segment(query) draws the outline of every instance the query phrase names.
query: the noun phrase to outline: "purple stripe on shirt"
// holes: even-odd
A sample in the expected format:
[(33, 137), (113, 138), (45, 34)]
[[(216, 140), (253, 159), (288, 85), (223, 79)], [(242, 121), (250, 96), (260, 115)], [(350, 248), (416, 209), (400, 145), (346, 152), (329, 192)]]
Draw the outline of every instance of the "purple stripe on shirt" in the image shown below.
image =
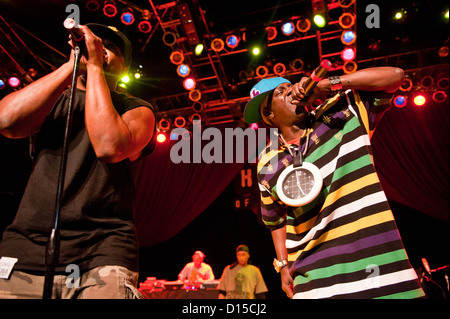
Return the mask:
[(327, 249), (316, 253), (302, 260), (298, 260), (294, 262), (293, 268), (304, 267), (308, 265), (312, 264), (322, 259), (328, 258), (334, 256), (347, 254), (356, 252), (360, 250), (379, 245), (389, 242), (400, 240), (400, 238), (397, 230), (392, 230), (387, 232), (367, 237), (348, 244), (338, 246)]

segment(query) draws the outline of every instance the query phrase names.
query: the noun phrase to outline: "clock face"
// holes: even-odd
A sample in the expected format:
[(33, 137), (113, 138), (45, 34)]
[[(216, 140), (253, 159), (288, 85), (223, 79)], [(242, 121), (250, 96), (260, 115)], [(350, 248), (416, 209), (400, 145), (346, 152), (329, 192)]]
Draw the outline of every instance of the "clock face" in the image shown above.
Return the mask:
[(315, 199), (319, 194), (322, 188), (323, 180), (319, 169), (313, 164), (304, 161), (302, 165), (294, 168), (292, 164), (285, 168), (278, 178), (276, 186), (277, 193), (280, 200), (287, 205), (296, 207), (306, 205)]
[(297, 168), (288, 173), (285, 178), (282, 185), (284, 194), (289, 198), (294, 199), (300, 199), (308, 195), (311, 191), (314, 185), (314, 177), (312, 173), (308, 170), (301, 168)]

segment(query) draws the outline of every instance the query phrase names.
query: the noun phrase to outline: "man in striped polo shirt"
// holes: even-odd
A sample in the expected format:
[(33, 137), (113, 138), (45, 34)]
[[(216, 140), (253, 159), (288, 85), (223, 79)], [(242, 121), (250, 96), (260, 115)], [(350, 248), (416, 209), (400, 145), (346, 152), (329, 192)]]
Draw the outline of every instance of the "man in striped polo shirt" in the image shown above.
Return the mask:
[[(416, 274), (409, 262), (391, 211), (373, 165), (370, 138), (379, 120), (389, 108), (392, 95), (403, 81), (403, 70), (390, 66), (364, 69), (350, 74), (321, 79), (309, 97), (305, 96), (305, 78), (294, 84), (281, 77), (262, 80), (253, 87), (250, 100), (244, 111), (244, 119), (249, 123), (263, 121), (268, 125), (278, 129), (279, 146), (268, 145), (259, 157), (258, 170), (258, 179), (261, 192), (261, 208), (262, 220), (271, 231), (276, 252), (275, 267), (281, 274), (282, 288), (289, 298), (315, 299), (320, 298), (419, 298), (424, 296)], [(311, 106), (319, 104), (317, 108)]]

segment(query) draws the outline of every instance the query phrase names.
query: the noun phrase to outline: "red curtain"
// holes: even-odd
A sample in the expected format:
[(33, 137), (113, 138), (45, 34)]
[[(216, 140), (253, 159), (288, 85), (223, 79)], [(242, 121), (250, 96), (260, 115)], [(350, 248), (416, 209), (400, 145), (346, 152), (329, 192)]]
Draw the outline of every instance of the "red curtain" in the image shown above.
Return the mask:
[(207, 208), (225, 189), (244, 165), (244, 163), (235, 163), (231, 164), (221, 163), (185, 163), (173, 164), (170, 158), (170, 148), (175, 144), (172, 140), (157, 145), (154, 153), (138, 162), (135, 168), (136, 200), (136, 213), (135, 218), (141, 247), (150, 246), (164, 241), (175, 235)]
[[(428, 101), (423, 107), (409, 105), (401, 109), (393, 107), (384, 117), (377, 128), (372, 140), (375, 163), (383, 186), (389, 199), (441, 220), (448, 221), (449, 207), (449, 115), (448, 102), (438, 104)], [(158, 145), (153, 154), (137, 163), (135, 174), (137, 191), (136, 220), (141, 246), (150, 246), (164, 241), (175, 235), (206, 209), (224, 190), (244, 165), (243, 163), (231, 164), (204, 163), (194, 164), (173, 164), (170, 158), (170, 150), (174, 142), (166, 142)]]
[(429, 96), (427, 103), (421, 107), (410, 104), (403, 108), (394, 108), (383, 117), (373, 136), (372, 141), (375, 165), (388, 198), (402, 204), (441, 220), (448, 221), (449, 217), (449, 107), (448, 100), (443, 103), (434, 103)]

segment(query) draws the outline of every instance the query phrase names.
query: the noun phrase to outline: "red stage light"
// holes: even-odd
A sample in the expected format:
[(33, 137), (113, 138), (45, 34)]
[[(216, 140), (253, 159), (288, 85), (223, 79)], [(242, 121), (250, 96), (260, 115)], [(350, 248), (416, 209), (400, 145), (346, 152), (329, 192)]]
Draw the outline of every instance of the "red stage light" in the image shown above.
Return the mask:
[(144, 33), (148, 33), (152, 30), (152, 26), (150, 22), (146, 20), (141, 20), (138, 25), (138, 28), (140, 32)]
[(106, 0), (104, 5), (103, 10), (104, 14), (108, 17), (114, 17), (117, 13), (117, 8), (114, 0)]
[(182, 128), (186, 125), (186, 121), (184, 117), (180, 116), (176, 117), (174, 121), (174, 125), (178, 128)]

